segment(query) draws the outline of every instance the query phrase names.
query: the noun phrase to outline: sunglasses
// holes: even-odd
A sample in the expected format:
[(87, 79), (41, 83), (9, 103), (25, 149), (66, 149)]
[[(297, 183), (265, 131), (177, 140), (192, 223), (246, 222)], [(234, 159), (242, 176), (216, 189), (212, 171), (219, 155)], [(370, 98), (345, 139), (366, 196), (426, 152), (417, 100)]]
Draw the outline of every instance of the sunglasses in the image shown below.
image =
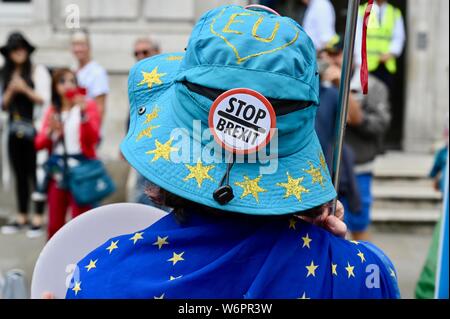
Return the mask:
[(151, 53), (150, 52), (149, 50), (143, 50), (139, 51), (135, 51), (134, 53), (135, 57), (137, 57), (141, 55), (147, 56)]

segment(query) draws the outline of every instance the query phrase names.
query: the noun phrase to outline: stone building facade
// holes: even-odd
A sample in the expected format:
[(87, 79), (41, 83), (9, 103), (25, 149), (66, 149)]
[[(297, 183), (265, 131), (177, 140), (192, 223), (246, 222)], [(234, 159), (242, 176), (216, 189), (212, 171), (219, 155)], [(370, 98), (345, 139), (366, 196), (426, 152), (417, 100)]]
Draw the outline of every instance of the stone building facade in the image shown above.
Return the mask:
[[(107, 69), (110, 76), (111, 93), (107, 103), (107, 114), (104, 130), (104, 142), (101, 147), (101, 155), (106, 159), (116, 159), (119, 154), (119, 143), (125, 132), (125, 122), (128, 112), (127, 89), (127, 72), (134, 62), (132, 47), (135, 40), (140, 36), (151, 35), (159, 42), (163, 52), (182, 51), (185, 47), (193, 24), (204, 11), (222, 4), (233, 3), (242, 5), (256, 1), (236, 0), (69, 0), (24, 0), (20, 1), (0, 0), (0, 43), (4, 43), (9, 32), (16, 30), (23, 31), (31, 42), (39, 48), (34, 55), (35, 62), (44, 64), (50, 68), (73, 65), (74, 62), (70, 52), (69, 37), (75, 22), (69, 16), (79, 9), (80, 27), (89, 29), (91, 37), (94, 58)], [(408, 9), (406, 15), (408, 28), (406, 80), (406, 99), (404, 125), (403, 149), (407, 151), (430, 152), (432, 144), (439, 140), (448, 106), (449, 65), (448, 46), (449, 1), (445, 0), (408, 0)]]

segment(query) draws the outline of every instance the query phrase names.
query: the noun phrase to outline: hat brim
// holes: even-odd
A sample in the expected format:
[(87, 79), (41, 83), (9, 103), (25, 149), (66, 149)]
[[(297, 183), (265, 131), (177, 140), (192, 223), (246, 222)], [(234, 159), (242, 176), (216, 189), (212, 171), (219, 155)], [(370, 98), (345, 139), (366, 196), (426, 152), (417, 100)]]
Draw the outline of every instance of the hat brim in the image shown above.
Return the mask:
[[(3, 56), (7, 57), (8, 54), (14, 49), (7, 45), (4, 46), (0, 47), (0, 52)], [(27, 42), (26, 42), (24, 46), (24, 47), (27, 51), (30, 56), (35, 50), (35, 47)]]
[[(319, 206), (332, 200), (336, 194), (329, 175), (317, 135), (313, 132), (308, 143), (300, 150), (288, 156), (277, 159), (277, 169), (272, 174), (260, 174), (260, 163), (235, 163), (230, 173), (230, 181), (235, 197), (227, 205), (221, 205), (213, 199), (213, 195), (226, 171), (227, 163), (201, 163), (201, 167), (208, 167), (206, 174), (200, 181), (193, 177), (189, 168), (197, 165), (198, 158), (191, 151), (186, 162), (175, 162), (172, 155), (178, 151), (174, 149), (170, 157), (157, 156), (154, 151), (157, 145), (166, 144), (171, 138), (171, 134), (181, 126), (176, 122), (177, 113), (173, 101), (176, 95), (174, 82), (179, 73), (180, 59), (184, 54), (180, 53), (176, 55), (164, 54), (141, 61), (131, 70), (129, 78), (130, 112), (130, 125), (128, 133), (121, 145), (122, 154), (134, 168), (147, 179), (168, 191), (197, 203), (227, 211), (259, 215), (280, 215), (301, 212)], [(154, 72), (156, 68), (156, 74), (161, 74), (161, 83), (148, 88), (142, 84), (144, 73)], [(244, 191), (245, 183), (254, 179), (258, 181)], [(170, 145), (176, 149), (177, 143), (174, 139)], [(309, 172), (315, 170), (315, 179)], [(192, 140), (192, 131), (187, 136)], [(178, 61), (170, 57), (179, 57)]]

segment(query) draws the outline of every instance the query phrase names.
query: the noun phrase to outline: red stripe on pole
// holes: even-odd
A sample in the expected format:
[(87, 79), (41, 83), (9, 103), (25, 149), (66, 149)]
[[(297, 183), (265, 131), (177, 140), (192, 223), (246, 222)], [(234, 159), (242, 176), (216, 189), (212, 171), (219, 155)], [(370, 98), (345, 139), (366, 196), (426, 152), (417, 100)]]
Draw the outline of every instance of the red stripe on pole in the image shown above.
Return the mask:
[(367, 50), (367, 45), (366, 41), (367, 37), (367, 26), (369, 22), (369, 19), (371, 11), (373, 4), (373, 0), (368, 0), (368, 2), (364, 15), (362, 30), (362, 47), (361, 49), (362, 63), (360, 71), (360, 76), (361, 84), (363, 92), (364, 95), (368, 93), (368, 73)]

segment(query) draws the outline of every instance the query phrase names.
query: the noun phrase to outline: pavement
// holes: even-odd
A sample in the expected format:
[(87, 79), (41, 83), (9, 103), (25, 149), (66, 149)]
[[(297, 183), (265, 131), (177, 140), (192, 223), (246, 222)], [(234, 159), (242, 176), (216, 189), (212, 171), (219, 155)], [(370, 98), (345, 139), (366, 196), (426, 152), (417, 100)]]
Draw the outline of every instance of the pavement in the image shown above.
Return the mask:
[[(414, 298), (414, 289), (426, 257), (430, 243), (433, 229), (433, 225), (391, 225), (388, 224), (384, 225), (378, 225), (372, 228), (372, 241), (383, 250), (390, 257), (397, 269), (399, 282), (402, 298)], [(4, 273), (8, 270), (15, 268), (21, 269), (25, 272), (27, 281), (29, 287), (35, 263), (44, 245), (46, 240), (45, 236), (35, 239), (28, 239), (23, 232), (15, 235), (0, 235), (0, 273)]]

